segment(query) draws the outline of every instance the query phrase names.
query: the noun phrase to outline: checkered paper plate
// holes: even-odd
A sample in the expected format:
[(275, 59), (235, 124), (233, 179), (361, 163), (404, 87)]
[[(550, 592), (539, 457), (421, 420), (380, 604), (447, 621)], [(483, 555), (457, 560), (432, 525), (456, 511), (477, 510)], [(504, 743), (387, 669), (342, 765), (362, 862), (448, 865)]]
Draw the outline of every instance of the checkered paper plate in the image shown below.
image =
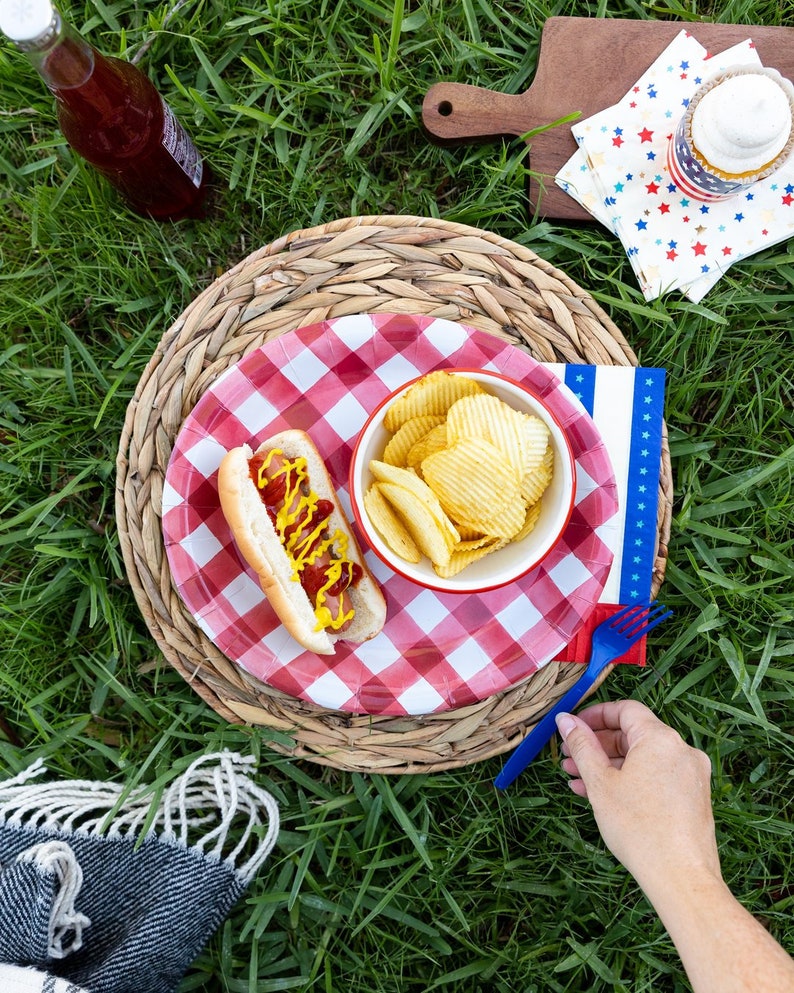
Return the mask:
[[(581, 403), (554, 374), (519, 348), (464, 325), (425, 316), (372, 314), (336, 318), (281, 335), (244, 357), (207, 390), (182, 426), (169, 463), (163, 495), (163, 531), (167, 556), (176, 588), (201, 628), (220, 650), (254, 677), (285, 693), (328, 709), (368, 714), (421, 715), (467, 706), (519, 683), (553, 658), (574, 636), (597, 603), (612, 564), (617, 537), (617, 489), (610, 459), (597, 429)], [(360, 645), (339, 642), (335, 656), (319, 656), (304, 650), (283, 629), (237, 549), (221, 511), (217, 491), (217, 469), (226, 450), (246, 442), (255, 448), (266, 437), (289, 427), (306, 429), (323, 455), (346, 512), (350, 511), (347, 480), (352, 448), (369, 412), (391, 391), (416, 376), (444, 367), (475, 367), (497, 371), (526, 384), (547, 401), (570, 436), (575, 455), (577, 492), (573, 515), (559, 546), (531, 573), (503, 589), (475, 595), (442, 594), (423, 589), (390, 571), (371, 551), (365, 555), (387, 599), (387, 622), (378, 637)]]

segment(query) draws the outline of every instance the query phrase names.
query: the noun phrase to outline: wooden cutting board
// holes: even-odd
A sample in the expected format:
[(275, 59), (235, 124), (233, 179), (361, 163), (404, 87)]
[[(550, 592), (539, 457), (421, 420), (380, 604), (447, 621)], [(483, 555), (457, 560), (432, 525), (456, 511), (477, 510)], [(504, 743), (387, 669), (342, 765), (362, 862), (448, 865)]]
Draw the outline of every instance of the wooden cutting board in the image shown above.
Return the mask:
[[(520, 135), (578, 112), (581, 120), (618, 102), (681, 30), (686, 29), (709, 51), (717, 53), (751, 37), (765, 66), (778, 69), (786, 78), (794, 79), (794, 27), (779, 27), (571, 17), (550, 17), (543, 26), (535, 76), (530, 87), (523, 94), (513, 95), (465, 84), (441, 82), (432, 86), (423, 99), (422, 120), (431, 137), (444, 144)], [(527, 139), (530, 146), (528, 168), (539, 178), (530, 177), (529, 200), (534, 215), (573, 221), (592, 220), (592, 216), (554, 183), (554, 176), (577, 148), (568, 122)]]

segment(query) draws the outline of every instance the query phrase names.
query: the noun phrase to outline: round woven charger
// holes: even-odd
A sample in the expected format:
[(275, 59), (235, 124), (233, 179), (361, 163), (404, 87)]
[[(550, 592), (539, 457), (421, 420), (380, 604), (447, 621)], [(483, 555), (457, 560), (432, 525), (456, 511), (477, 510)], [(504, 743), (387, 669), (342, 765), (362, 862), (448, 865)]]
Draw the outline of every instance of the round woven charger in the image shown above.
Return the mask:
[[(275, 732), (271, 747), (282, 753), (342, 769), (386, 773), (412, 773), (456, 768), (513, 749), (527, 730), (580, 676), (581, 664), (549, 663), (521, 684), (463, 709), (417, 717), (371, 716), (332, 711), (298, 700), (259, 682), (223, 655), (203, 633), (174, 588), (164, 547), (161, 525), (162, 491), (170, 454), (183, 422), (203, 393), (223, 371), (277, 335), (329, 318), (375, 312), (422, 314), (464, 323), (525, 349), (538, 361), (636, 366), (639, 362), (621, 333), (591, 296), (560, 271), (525, 248), (490, 232), (433, 218), (405, 216), (349, 217), (311, 229), (294, 232), (251, 254), (199, 294), (162, 338), (144, 371), (127, 412), (117, 459), (116, 511), (121, 544), (129, 579), (149, 630), (168, 661), (219, 715), (231, 722), (265, 726)], [(672, 484), (669, 452), (665, 433), (658, 496), (658, 539), (652, 591), (656, 595), (664, 577), (672, 507)]]

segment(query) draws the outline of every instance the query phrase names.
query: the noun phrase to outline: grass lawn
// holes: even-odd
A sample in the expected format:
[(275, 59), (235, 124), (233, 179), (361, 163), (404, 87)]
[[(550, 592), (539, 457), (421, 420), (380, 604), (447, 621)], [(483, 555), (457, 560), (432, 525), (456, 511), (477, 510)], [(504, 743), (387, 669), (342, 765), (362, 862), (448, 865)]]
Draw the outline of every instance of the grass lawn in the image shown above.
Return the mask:
[(71, 154), (56, 128), (52, 99), (25, 59), (8, 44), (0, 45), (0, 598), (0, 772), (5, 779), (42, 755), (55, 776), (162, 783), (201, 752), (229, 747), (259, 756), (259, 779), (282, 805), (282, 833), (267, 866), (188, 973), (183, 991), (344, 991), (348, 993), (550, 993), (554, 991), (676, 991), (688, 988), (673, 947), (642, 894), (601, 843), (587, 805), (572, 795), (548, 749), (506, 796), (492, 789), (498, 758), (449, 773), (396, 777), (345, 773), (277, 755), (263, 730), (228, 725), (164, 662), (137, 609), (123, 568), (114, 518), (115, 455), (127, 404), (161, 335), (203, 287), (250, 252), (288, 232), (350, 215), (392, 213), (435, 216), (488, 229), (529, 247), (595, 295), (645, 364), (665, 366), (675, 504), (663, 600), (677, 613), (650, 637), (646, 669), (618, 668), (598, 694), (640, 698), (711, 756), (716, 818), (726, 880), (789, 951), (794, 950), (794, 591), (794, 379), (794, 240), (736, 264), (699, 305), (674, 294), (646, 304), (620, 243), (602, 228), (528, 220), (525, 195), (528, 154), (519, 140), (441, 150), (422, 136), (419, 112), (427, 87), (444, 78), (520, 93), (532, 82), (541, 25), (555, 13), (782, 24), (786, 5), (777, 0), (561, 2), (542, 0), (429, 0), (390, 4), (376, 0), (188, 0), (182, 3), (64, 2), (63, 11), (105, 53), (134, 57), (162, 90), (212, 165), (219, 186), (208, 220), (161, 225), (131, 215), (99, 177)]

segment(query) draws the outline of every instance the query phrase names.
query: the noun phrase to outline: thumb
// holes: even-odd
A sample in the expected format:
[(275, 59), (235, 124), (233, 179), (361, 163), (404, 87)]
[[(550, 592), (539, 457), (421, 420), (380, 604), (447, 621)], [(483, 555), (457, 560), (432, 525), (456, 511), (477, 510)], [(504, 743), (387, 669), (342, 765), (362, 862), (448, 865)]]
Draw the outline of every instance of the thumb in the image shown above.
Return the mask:
[(604, 776), (611, 767), (610, 761), (598, 740), (595, 733), (586, 722), (568, 713), (562, 713), (556, 716), (557, 728), (567, 747), (567, 751), (575, 766), (575, 774), (584, 786), (584, 790), (577, 789), (576, 780), (570, 784), (575, 791), (584, 793)]

